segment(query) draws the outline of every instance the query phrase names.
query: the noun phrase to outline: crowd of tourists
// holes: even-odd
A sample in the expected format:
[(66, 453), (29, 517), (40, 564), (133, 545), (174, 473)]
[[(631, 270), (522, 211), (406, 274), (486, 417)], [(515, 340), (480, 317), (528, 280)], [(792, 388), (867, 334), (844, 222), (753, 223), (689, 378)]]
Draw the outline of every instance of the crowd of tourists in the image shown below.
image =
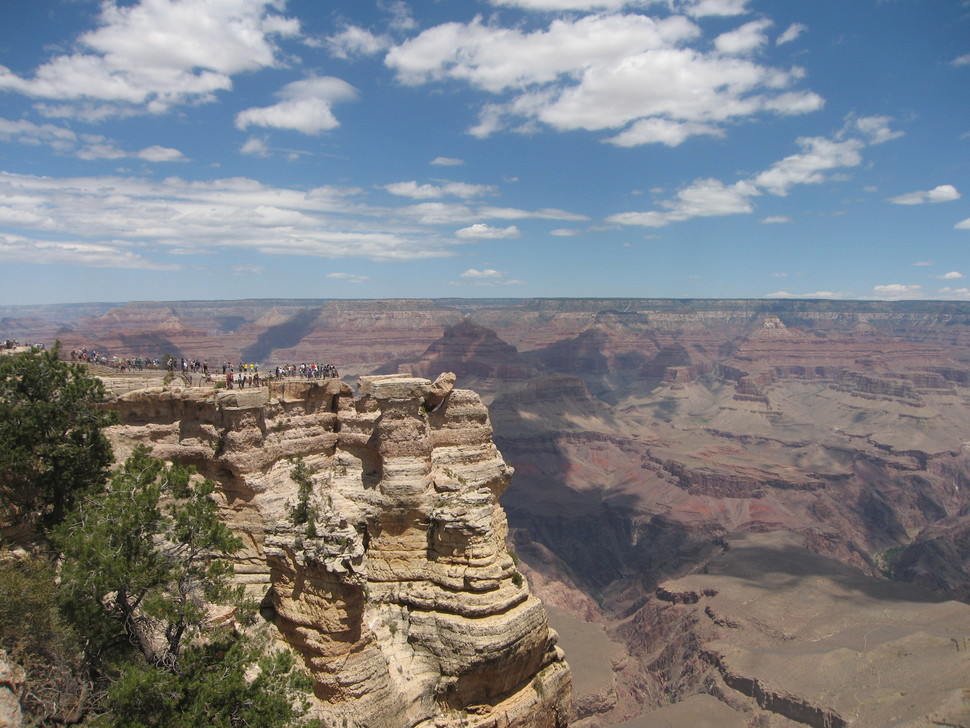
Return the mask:
[(207, 360), (181, 357), (164, 356), (154, 358), (109, 356), (94, 349), (81, 348), (71, 350), (71, 361), (92, 363), (110, 367), (120, 372), (128, 372), (152, 370), (165, 370), (174, 374), (178, 373), (192, 381), (195, 375), (199, 375), (199, 384), (214, 384), (220, 381), (228, 389), (241, 389), (261, 386), (271, 380), (302, 379), (314, 380), (340, 377), (334, 364), (314, 362), (295, 364), (284, 364), (273, 367), (266, 373), (260, 371), (260, 364), (253, 362), (240, 362), (222, 361), (221, 366), (221, 376), (211, 370)]
[[(340, 377), (336, 368), (333, 364), (314, 363), (308, 363), (279, 365), (270, 370), (269, 379), (277, 381), (294, 378), (315, 380)], [(258, 363), (240, 363), (237, 370), (231, 362), (223, 362), (223, 374), (226, 387), (230, 389), (236, 388), (240, 389), (259, 386), (267, 381), (267, 376), (261, 375)]]

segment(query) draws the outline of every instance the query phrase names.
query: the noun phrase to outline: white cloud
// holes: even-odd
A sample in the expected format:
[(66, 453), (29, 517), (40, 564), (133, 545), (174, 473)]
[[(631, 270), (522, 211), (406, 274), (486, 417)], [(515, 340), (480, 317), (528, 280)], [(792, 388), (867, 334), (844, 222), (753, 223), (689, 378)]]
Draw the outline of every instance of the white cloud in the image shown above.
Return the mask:
[(889, 116), (874, 116), (872, 117), (863, 117), (851, 119), (847, 127), (847, 131), (853, 127), (859, 132), (868, 138), (868, 144), (880, 144), (903, 136), (903, 132), (892, 130), (889, 126), (892, 120)]
[(355, 26), (349, 26), (340, 32), (327, 38), (326, 43), (330, 51), (334, 56), (344, 59), (356, 57), (376, 55), (392, 45), (391, 39), (386, 36), (378, 36), (363, 28)]
[(490, 0), (492, 5), (514, 7), (534, 11), (575, 11), (579, 12), (618, 11), (627, 6), (648, 5), (665, 5), (677, 12), (682, 12), (697, 17), (709, 15), (729, 16), (747, 13), (747, 0)]
[(187, 161), (187, 159), (181, 151), (176, 149), (155, 145), (143, 149), (138, 152), (136, 156), (141, 159), (153, 162), (178, 162)]
[(927, 203), (936, 203), (956, 200), (960, 198), (960, 194), (953, 185), (939, 185), (931, 190), (925, 191), (916, 191), (888, 199), (892, 204), (907, 205), (915, 205)]
[(954, 229), (970, 230), (970, 218), (968, 218), (955, 224)]
[(876, 297), (894, 300), (899, 299), (912, 299), (922, 297), (922, 287), (919, 285), (897, 284), (875, 285), (873, 291)]
[(786, 291), (779, 291), (765, 295), (766, 298), (784, 298), (807, 299), (838, 299), (845, 298), (846, 294), (843, 292), (826, 291), (822, 290), (809, 293), (805, 293), (793, 294)]
[(679, 4), (687, 14), (695, 17), (716, 16), (733, 16), (748, 13), (747, 5), (748, 0), (684, 0)]
[[(173, 177), (162, 180), (116, 176), (56, 178), (0, 172), (0, 222), (15, 238), (7, 238), (6, 260), (13, 259), (15, 247), (25, 260), (42, 253), (52, 260), (63, 260), (67, 253), (113, 267), (165, 267), (173, 253), (196, 254), (247, 249), (265, 254), (381, 260), (409, 260), (453, 255), (459, 240), (430, 226), (474, 222), (475, 214), (465, 206), (449, 206), (438, 203), (398, 208), (374, 207), (364, 204), (362, 190), (327, 186), (311, 189), (278, 188), (245, 178), (230, 178), (199, 182)], [(78, 241), (69, 251), (64, 247), (65, 239)], [(108, 252), (114, 250), (118, 257), (113, 263)]]
[(0, 141), (8, 142), (12, 141), (22, 144), (34, 145), (45, 144), (61, 152), (73, 151), (80, 142), (78, 135), (69, 129), (50, 124), (38, 125), (25, 120), (11, 120), (0, 118)]
[(724, 33), (715, 38), (714, 43), (715, 47), (720, 53), (732, 55), (742, 55), (751, 53), (767, 45), (767, 38), (766, 31), (773, 25), (772, 21), (765, 19), (760, 19), (745, 24), (736, 29)]
[(352, 100), (357, 97), (356, 89), (340, 79), (332, 77), (313, 77), (288, 84), (276, 94), (282, 101), (269, 107), (249, 108), (237, 114), (235, 123), (238, 129), (247, 129), (250, 125), (294, 130), (307, 134), (315, 134), (338, 127), (340, 123), (333, 114), (332, 107), (335, 103)]
[(264, 157), (268, 156), (270, 151), (266, 143), (266, 140), (256, 137), (250, 137), (240, 149), (240, 152), (248, 155)]
[(521, 219), (538, 219), (568, 221), (588, 221), (588, 217), (584, 215), (553, 208), (547, 208), (531, 211), (515, 208), (486, 206), (478, 209), (481, 217), (516, 220)]
[(963, 274), (957, 271), (951, 271), (941, 275), (935, 277), (942, 279), (949, 280), (956, 279), (960, 279), (965, 278)]
[(956, 58), (951, 61), (952, 65), (957, 66), (961, 66), (970, 65), (970, 53), (967, 53)]
[(496, 189), (492, 186), (471, 184), (458, 182), (446, 182), (440, 185), (420, 184), (415, 181), (408, 181), (389, 184), (384, 186), (386, 190), (394, 195), (408, 197), (414, 199), (436, 199), (449, 196), (453, 196), (463, 199), (470, 199), (481, 196), (494, 193)]
[(807, 30), (807, 26), (797, 22), (792, 24), (776, 39), (776, 45), (781, 45), (795, 40)]
[(784, 224), (792, 222), (792, 218), (782, 215), (777, 216), (770, 216), (763, 218), (760, 222), (764, 224)]
[(475, 269), (469, 269), (458, 276), (465, 279), (476, 279), (480, 280), (485, 279), (499, 279), (503, 277), (505, 273), (492, 269), (479, 270)]
[(792, 155), (776, 163), (770, 168), (755, 176), (751, 182), (775, 195), (786, 196), (792, 186), (799, 184), (811, 184), (823, 182), (826, 178), (823, 173), (831, 169), (857, 166), (862, 160), (860, 150), (866, 145), (859, 139), (833, 140), (819, 137), (797, 139), (797, 144), (804, 150), (799, 154)]
[(724, 136), (723, 130), (713, 125), (694, 122), (678, 122), (667, 119), (653, 117), (636, 121), (621, 133), (603, 141), (622, 147), (631, 147), (651, 143), (661, 143), (671, 147), (678, 146), (692, 136), (705, 135), (720, 137)]
[(753, 209), (749, 197), (760, 194), (749, 182), (740, 182), (727, 186), (715, 179), (703, 179), (696, 181), (678, 192), (674, 199), (661, 202), (661, 206), (666, 209), (659, 211), (623, 213), (608, 217), (608, 221), (626, 225), (639, 225), (649, 227), (663, 227), (673, 222), (682, 221), (696, 217), (720, 216), (733, 214), (750, 213)]
[[(868, 146), (865, 139), (845, 136), (851, 131), (859, 132), (869, 137), (868, 144), (877, 144), (896, 135), (888, 126), (890, 119), (879, 117), (870, 124), (870, 119), (854, 119), (833, 139), (819, 137), (801, 138), (796, 141), (802, 149), (801, 153), (790, 155), (750, 178), (727, 185), (715, 179), (697, 180), (679, 191), (674, 198), (658, 203), (662, 209), (643, 212), (629, 212), (612, 215), (606, 220), (617, 224), (659, 227), (697, 217), (728, 215), (753, 212), (751, 199), (766, 192), (778, 196), (786, 196), (794, 185), (822, 183), (828, 179), (832, 170), (858, 166), (862, 160), (861, 150)], [(766, 218), (763, 222), (786, 222), (787, 217)]]
[(520, 237), (521, 233), (515, 225), (504, 228), (497, 228), (481, 223), (477, 223), (468, 227), (460, 229), (455, 233), (457, 237), (465, 239), (512, 239)]
[(695, 17), (710, 16), (731, 16), (747, 13), (747, 0), (490, 0), (492, 5), (519, 8), (532, 11), (574, 11), (578, 12), (617, 11), (627, 6), (648, 5), (664, 5), (677, 12), (682, 12)]
[(550, 235), (561, 237), (570, 237), (580, 235), (584, 231), (577, 229), (568, 229), (563, 228), (559, 229), (555, 229), (550, 231)]
[(970, 300), (970, 287), (955, 288), (945, 287), (938, 290), (939, 293), (946, 298), (951, 299)]
[[(681, 14), (655, 19), (642, 14), (599, 14), (558, 17), (541, 29), (507, 28), (478, 18), (467, 24), (453, 22), (435, 26), (390, 49), (384, 60), (403, 83), (421, 84), (453, 79), (503, 98), (483, 105), (478, 122), (468, 132), (482, 138), (505, 129), (521, 130), (543, 125), (558, 130), (615, 131), (607, 141), (624, 146), (657, 142), (673, 146), (694, 135), (722, 135), (725, 124), (764, 113), (799, 114), (819, 109), (824, 101), (816, 94), (791, 88), (805, 75), (800, 69), (781, 70), (727, 54), (746, 54), (765, 44), (769, 20), (755, 20), (719, 37), (720, 50), (711, 50), (699, 27)], [(708, 2), (683, 5), (698, 15), (742, 9), (745, 3)]]
[(399, 208), (393, 212), (415, 220), (422, 225), (450, 225), (467, 223), (478, 217), (467, 205), (455, 203), (435, 202), (426, 202)]
[(151, 270), (178, 270), (181, 266), (154, 262), (126, 249), (127, 243), (104, 244), (58, 240), (40, 240), (0, 233), (0, 261), (7, 263), (26, 263), (48, 265), (76, 265), (85, 267)]
[[(464, 285), (470, 284), (477, 286), (521, 285), (525, 282), (517, 279), (511, 279), (507, 277), (507, 272), (493, 269), (486, 269), (482, 270), (472, 269), (468, 269), (459, 275)], [(452, 285), (461, 285), (456, 282), (452, 282)]]
[(179, 162), (188, 160), (181, 151), (171, 148), (159, 146), (151, 146), (136, 152), (125, 152), (113, 141), (101, 135), (85, 134), (77, 134), (69, 129), (51, 124), (37, 124), (24, 120), (14, 121), (0, 118), (0, 141), (29, 145), (48, 145), (58, 153), (69, 154), (84, 160), (136, 158), (152, 162)]
[(935, 264), (931, 261), (919, 261), (912, 264), (914, 266), (931, 266)]
[(353, 284), (360, 284), (370, 280), (369, 276), (355, 274), (342, 272), (335, 272), (324, 275), (324, 277), (329, 279), (343, 281)]
[(118, 5), (113, 2), (102, 2), (98, 28), (77, 38), (78, 53), (56, 56), (36, 69), (31, 77), (22, 77), (0, 66), (0, 89), (39, 98), (75, 102), (48, 108), (59, 115), (86, 114), (88, 119), (139, 112), (162, 113), (178, 103), (213, 100), (215, 92), (231, 89), (231, 75), (277, 65), (277, 50), (273, 39), (299, 34), (299, 22), (272, 11), (280, 4), (271, 0), (144, 0), (134, 5)]
[(460, 166), (464, 164), (464, 160), (456, 158), (452, 158), (440, 156), (432, 160), (430, 164), (438, 166)]

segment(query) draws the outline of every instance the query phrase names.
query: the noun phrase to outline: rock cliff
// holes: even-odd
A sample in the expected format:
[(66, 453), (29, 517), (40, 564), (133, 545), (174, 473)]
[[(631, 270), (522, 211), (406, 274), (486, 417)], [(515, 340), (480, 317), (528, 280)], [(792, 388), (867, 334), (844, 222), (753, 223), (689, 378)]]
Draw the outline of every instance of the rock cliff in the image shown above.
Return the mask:
[(225, 520), (246, 543), (235, 564), (238, 577), (261, 603), (261, 614), (275, 624), (279, 638), (301, 655), (314, 680), (318, 712), (328, 725), (367, 726), (371, 728), (477, 726), (483, 728), (555, 728), (565, 726), (570, 702), (571, 676), (541, 603), (533, 596), (506, 547), (507, 521), (498, 501), (513, 475), (493, 443), (488, 411), (474, 392), (452, 388), (454, 375), (443, 375), (436, 380), (396, 375), (360, 378), (358, 396), (342, 381), (284, 382), (253, 390), (172, 389), (152, 388), (123, 393), (112, 402), (123, 422), (110, 431), (119, 458), (139, 443), (149, 444), (157, 457), (189, 463), (217, 483)]

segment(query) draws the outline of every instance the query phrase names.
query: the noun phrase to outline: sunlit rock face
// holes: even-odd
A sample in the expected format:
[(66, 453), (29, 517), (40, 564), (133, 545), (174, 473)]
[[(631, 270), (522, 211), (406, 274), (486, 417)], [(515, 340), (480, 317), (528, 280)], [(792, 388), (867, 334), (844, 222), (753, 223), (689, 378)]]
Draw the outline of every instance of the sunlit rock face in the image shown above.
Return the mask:
[[(273, 383), (269, 388), (229, 391), (154, 388), (125, 393), (112, 402), (123, 422), (110, 432), (120, 458), (140, 442), (151, 445), (156, 456), (189, 463), (217, 482), (225, 520), (245, 541), (236, 563), (236, 574), (278, 629), (279, 637), (302, 656), (314, 679), (318, 710), (332, 725), (403, 726), (475, 726), (552, 728), (566, 725), (570, 696), (570, 673), (541, 603), (531, 594), (506, 547), (507, 521), (498, 501), (513, 474), (495, 446), (487, 410), (475, 392), (453, 388), (454, 376), (444, 375), (435, 382), (423, 378), (395, 375), (360, 378), (358, 396), (341, 380)], [(304, 521), (294, 516), (301, 501), (299, 479), (312, 483), (304, 502), (312, 516)]]

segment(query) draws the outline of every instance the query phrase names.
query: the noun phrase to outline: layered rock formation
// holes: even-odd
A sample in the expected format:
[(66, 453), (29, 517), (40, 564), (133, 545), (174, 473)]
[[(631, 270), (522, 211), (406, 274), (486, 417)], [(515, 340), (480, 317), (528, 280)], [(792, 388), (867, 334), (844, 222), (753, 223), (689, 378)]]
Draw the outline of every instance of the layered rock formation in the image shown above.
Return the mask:
[[(703, 611), (675, 610), (655, 595), (658, 584), (698, 571), (730, 539), (752, 533), (791, 532), (811, 552), (840, 560), (873, 578), (909, 581), (952, 598), (970, 599), (970, 302), (951, 302), (496, 299), (491, 300), (190, 302), (91, 308), (65, 323), (64, 336), (122, 348), (142, 326), (180, 348), (174, 354), (254, 358), (265, 362), (334, 361), (343, 375), (384, 371), (427, 377), (451, 369), (488, 404), (497, 444), (516, 467), (516, 484), (503, 499), (517, 553), (537, 595), (559, 608), (552, 620), (578, 620), (593, 628), (571, 630), (586, 635), (570, 653), (577, 680), (576, 716), (589, 726), (616, 724), (677, 700), (684, 706), (662, 715), (695, 716), (714, 666), (698, 658), (698, 645), (709, 637)], [(53, 321), (57, 311), (0, 309), (0, 315), (26, 339), (30, 317)], [(772, 713), (770, 726), (790, 719)], [(109, 353), (158, 355), (121, 349)]]
[[(494, 445), (488, 412), (474, 392), (451, 388), (455, 377), (444, 375), (436, 381), (404, 376), (363, 377), (358, 398), (342, 381), (273, 383), (269, 388), (232, 391), (151, 388), (121, 394), (113, 403), (123, 422), (110, 432), (119, 458), (140, 442), (151, 446), (156, 456), (192, 464), (218, 484), (225, 520), (246, 543), (236, 562), (237, 574), (277, 628), (279, 637), (301, 655), (315, 682), (318, 712), (331, 725), (402, 727), (560, 728), (566, 724), (570, 692), (570, 674), (540, 602), (533, 596), (505, 546), (508, 523), (498, 500), (513, 474)], [(298, 481), (309, 479), (312, 487), (303, 497), (303, 518), (294, 517), (301, 498)]]

